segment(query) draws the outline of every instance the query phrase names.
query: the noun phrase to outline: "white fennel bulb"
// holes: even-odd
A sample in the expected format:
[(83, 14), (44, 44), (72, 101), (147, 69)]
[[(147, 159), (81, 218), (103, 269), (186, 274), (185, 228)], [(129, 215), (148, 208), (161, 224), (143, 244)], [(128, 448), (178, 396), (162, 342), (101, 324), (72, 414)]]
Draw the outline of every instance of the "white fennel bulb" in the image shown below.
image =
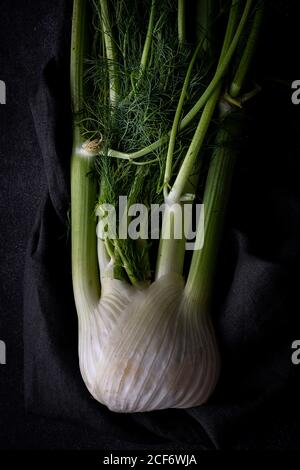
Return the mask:
[(100, 301), (91, 311), (86, 313), (79, 323), (79, 353), (81, 373), (88, 389), (95, 399), (104, 404), (111, 410), (119, 412), (138, 412), (169, 408), (185, 408), (200, 405), (206, 401), (214, 389), (219, 375), (219, 356), (214, 331), (208, 313), (201, 311), (198, 304), (185, 297), (183, 278), (174, 272), (162, 277), (143, 290), (139, 290), (120, 281), (108, 279), (102, 283), (102, 293)]

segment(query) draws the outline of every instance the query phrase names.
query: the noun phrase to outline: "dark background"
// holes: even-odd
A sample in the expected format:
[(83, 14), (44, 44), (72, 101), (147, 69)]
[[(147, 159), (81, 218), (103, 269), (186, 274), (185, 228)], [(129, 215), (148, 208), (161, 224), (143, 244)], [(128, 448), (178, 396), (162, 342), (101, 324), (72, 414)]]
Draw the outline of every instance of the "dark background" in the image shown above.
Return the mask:
[(71, 293), (68, 229), (65, 221), (68, 208), (68, 170), (70, 150), (70, 122), (68, 92), (69, 46), (72, 2), (68, 0), (0, 0), (0, 77), (7, 85), (7, 104), (0, 107), (0, 337), (7, 344), (7, 365), (0, 367), (0, 448), (127, 449), (296, 449), (300, 446), (299, 367), (291, 365), (291, 342), (300, 338), (299, 266), (300, 262), (300, 219), (299, 148), (300, 108), (291, 104), (291, 82), (299, 78), (299, 8), (298, 1), (282, 1), (268, 2), (258, 55), (256, 79), (262, 86), (262, 92), (249, 106), (249, 125), (243, 153), (238, 162), (219, 266), (214, 309), (213, 314), (223, 355), (223, 372), (215, 394), (206, 406), (188, 411), (172, 410), (129, 416), (113, 414), (91, 399), (80, 378), (77, 361), (76, 315)]

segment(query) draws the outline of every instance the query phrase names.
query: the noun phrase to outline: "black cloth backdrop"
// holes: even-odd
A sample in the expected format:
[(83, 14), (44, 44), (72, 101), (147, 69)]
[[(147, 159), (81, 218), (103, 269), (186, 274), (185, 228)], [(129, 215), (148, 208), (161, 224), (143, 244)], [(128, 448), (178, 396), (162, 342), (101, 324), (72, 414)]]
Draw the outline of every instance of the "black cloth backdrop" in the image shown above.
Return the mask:
[[(10, 381), (2, 383), (4, 391), (0, 399), (8, 402), (7, 410), (2, 412), (2, 422), (0, 447), (20, 448), (75, 448), (152, 449), (297, 448), (300, 443), (299, 370), (291, 362), (291, 342), (300, 338), (299, 305), (300, 218), (299, 151), (298, 136), (300, 121), (299, 111), (291, 102), (290, 81), (298, 78), (295, 65), (287, 53), (297, 36), (296, 3), (269, 2), (257, 62), (263, 92), (248, 105), (249, 119), (248, 132), (236, 169), (232, 194), (219, 262), (213, 315), (222, 354), (222, 374), (215, 392), (207, 404), (188, 410), (167, 410), (148, 413), (125, 415), (113, 413), (92, 399), (79, 374), (77, 347), (77, 319), (72, 295), (70, 257), (70, 243), (67, 219), (69, 207), (69, 163), (71, 147), (71, 122), (68, 88), (68, 79), (71, 1), (50, 1), (22, 2), (14, 0), (2, 6), (15, 27), (6, 26), (7, 35), (2, 34), (1, 56), (7, 57), (6, 68), (18, 61), (23, 75), (22, 87), (29, 93), (21, 104), (26, 110), (26, 119), (34, 124), (21, 134), (13, 152), (19, 155), (22, 151), (22, 139), (31, 138), (30, 147), (39, 161), (36, 171), (23, 170), (23, 176), (35, 178), (27, 183), (26, 202), (40, 194), (40, 200), (33, 229), (28, 233), (35, 209), (22, 213), (28, 224), (24, 242), (20, 249), (21, 259), (13, 259), (12, 269), (22, 273), (25, 259), (23, 291), (23, 317), (15, 316), (16, 328), (24, 327), (24, 341), (13, 338), (12, 343), (18, 356), (24, 349), (24, 360), (17, 362), (24, 372), (23, 381), (20, 371)], [(18, 126), (18, 115), (12, 115), (10, 123), (4, 123), (7, 129)], [(11, 143), (5, 140), (1, 149), (1, 154)], [(5, 311), (5, 297), (3, 293), (0, 310)], [(9, 55), (2, 44), (6, 42), (11, 47)], [(13, 321), (8, 319), (8, 329), (15, 329)], [(15, 166), (8, 169), (13, 179)], [(0, 325), (7, 324), (3, 313)], [(22, 191), (12, 184), (11, 191)], [(18, 382), (17, 392), (11, 390)], [(5, 179), (5, 168), (0, 176)]]

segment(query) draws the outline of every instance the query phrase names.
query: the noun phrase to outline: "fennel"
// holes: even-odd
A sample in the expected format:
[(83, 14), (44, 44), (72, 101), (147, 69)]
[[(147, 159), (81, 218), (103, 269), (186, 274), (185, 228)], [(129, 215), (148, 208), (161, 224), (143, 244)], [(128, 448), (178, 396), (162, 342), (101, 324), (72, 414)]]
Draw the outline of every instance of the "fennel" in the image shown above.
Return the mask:
[[(74, 0), (71, 65), (71, 87), (74, 118), (74, 140), (71, 167), (72, 275), (79, 326), (79, 357), (82, 376), (91, 394), (112, 410), (120, 412), (146, 411), (165, 408), (186, 408), (204, 403), (214, 390), (219, 376), (220, 358), (210, 312), (219, 242), (230, 188), (236, 151), (232, 138), (240, 133), (240, 119), (232, 103), (240, 97), (248, 71), (260, 22), (261, 2), (232, 0), (225, 34), (214, 75), (207, 41), (211, 34), (194, 46), (188, 41), (186, 24), (188, 1), (164, 2), (157, 9), (155, 0), (145, 0), (141, 9), (138, 0), (116, 2), (105, 0)], [(103, 218), (103, 203), (118, 207), (119, 195), (126, 195), (129, 204), (164, 202), (166, 206), (158, 244), (149, 242), (141, 237), (137, 240), (118, 237), (96, 237), (96, 212), (100, 222)], [(218, 106), (220, 110), (220, 125), (210, 163), (203, 196), (205, 215), (204, 244), (189, 257), (186, 252), (185, 237), (176, 238), (174, 216), (177, 209), (199, 197), (199, 181), (203, 176), (202, 164), (207, 136)], [(88, 55), (88, 19), (98, 33), (93, 57)], [(225, 84), (231, 83), (232, 99), (224, 99)], [(131, 219), (126, 210), (118, 221), (119, 226)], [(204, 235), (199, 224), (195, 242)], [(146, 222), (141, 221), (141, 229), (147, 232)], [(244, 50), (240, 58), (237, 46)], [(208, 10), (214, 11), (212, 0)]]

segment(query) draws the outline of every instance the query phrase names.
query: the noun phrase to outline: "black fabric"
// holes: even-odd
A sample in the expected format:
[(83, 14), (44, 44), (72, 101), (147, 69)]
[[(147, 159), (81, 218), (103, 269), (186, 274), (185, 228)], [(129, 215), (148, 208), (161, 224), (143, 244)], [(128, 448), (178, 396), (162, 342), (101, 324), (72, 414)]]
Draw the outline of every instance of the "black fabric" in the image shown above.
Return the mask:
[[(0, 447), (23, 448), (139, 449), (216, 449), (296, 448), (300, 445), (299, 369), (291, 363), (291, 342), (300, 338), (299, 303), (300, 220), (299, 147), (300, 110), (291, 103), (290, 81), (297, 79), (295, 65), (286, 52), (297, 36), (297, 3), (270, 2), (267, 9), (257, 68), (263, 71), (263, 92), (248, 105), (249, 129), (237, 167), (219, 263), (213, 315), (222, 354), (222, 373), (217, 389), (207, 404), (190, 410), (170, 410), (128, 415), (112, 413), (91, 398), (79, 374), (77, 346), (77, 319), (72, 295), (68, 222), (69, 198), (69, 163), (71, 147), (71, 127), (68, 78), (71, 1), (38, 1), (34, 3), (14, 0), (3, 5), (3, 13), (12, 20), (12, 26), (4, 25), (0, 43), (1, 58), (6, 58), (7, 76), (0, 76), (17, 89), (19, 94), (14, 107), (13, 96), (9, 93), (9, 103), (0, 109), (1, 119), (8, 133), (1, 140), (2, 167), (1, 176), (1, 308), (0, 339), (5, 339), (9, 347), (8, 364), (0, 368), (3, 379), (1, 383), (0, 408), (2, 421)], [(23, 161), (32, 150), (29, 169)]]

